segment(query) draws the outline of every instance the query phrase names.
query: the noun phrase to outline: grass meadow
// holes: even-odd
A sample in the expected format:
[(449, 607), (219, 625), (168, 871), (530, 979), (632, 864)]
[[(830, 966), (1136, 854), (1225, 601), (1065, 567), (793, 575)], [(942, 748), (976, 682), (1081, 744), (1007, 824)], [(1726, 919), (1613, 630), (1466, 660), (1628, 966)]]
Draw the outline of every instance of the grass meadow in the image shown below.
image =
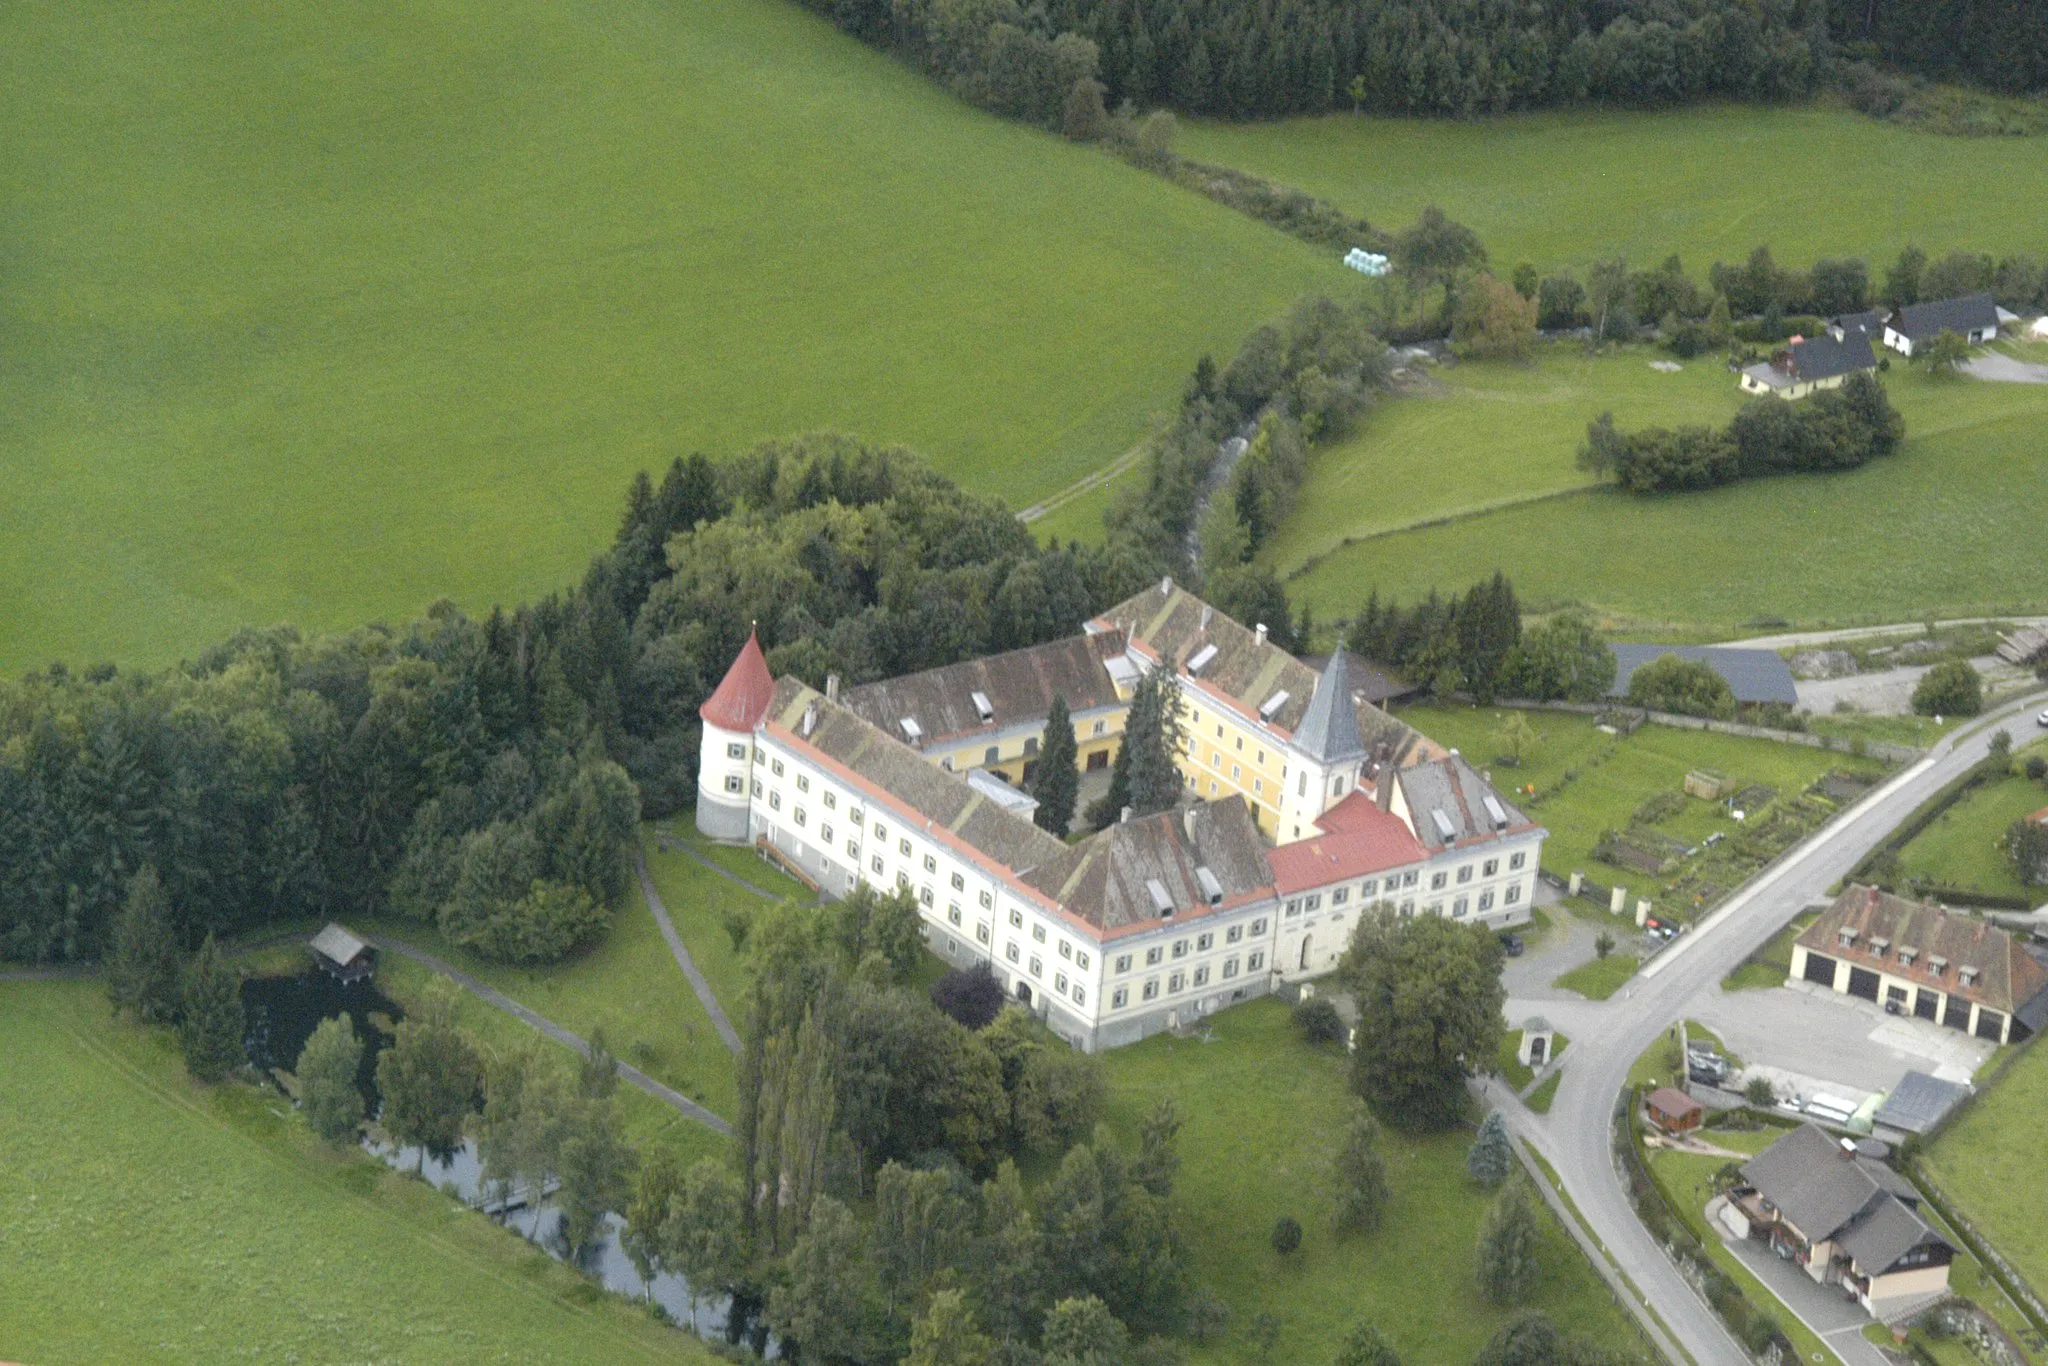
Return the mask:
[[(1978, 788), (1950, 808), (1900, 850), (1896, 877), (1901, 880), (1923, 878), (1944, 886), (1962, 887), (2007, 896), (2042, 898), (2041, 888), (2024, 885), (2015, 875), (1998, 842), (2014, 821), (2048, 807), (2048, 787), (2020, 776), (2008, 776)], [(2048, 755), (2048, 748), (2037, 747), (2030, 752)]]
[[(1111, 1123), (1130, 1141), (1158, 1098), (1172, 1097), (1185, 1121), (1178, 1143), (1182, 1164), (1175, 1193), (1197, 1283), (1209, 1286), (1233, 1311), (1225, 1333), (1194, 1353), (1198, 1363), (1248, 1363), (1259, 1360), (1244, 1332), (1255, 1315), (1273, 1313), (1284, 1323), (1273, 1361), (1327, 1362), (1354, 1321), (1373, 1322), (1408, 1363), (1467, 1363), (1512, 1313), (1484, 1302), (1473, 1284), (1473, 1245), (1492, 1194), (1464, 1175), (1468, 1131), (1416, 1140), (1389, 1132), (1384, 1142), (1394, 1200), (1378, 1232), (1339, 1241), (1329, 1225), (1330, 1159), (1341, 1136), (1348, 1096), (1342, 1053), (1310, 1047), (1293, 1032), (1284, 1004), (1266, 998), (1213, 1017), (1203, 1040), (1161, 1036), (1103, 1055), (1111, 1087)], [(1532, 1303), (1569, 1328), (1612, 1347), (1640, 1351), (1632, 1325), (1561, 1227), (1543, 1217), (1540, 1289)], [(1294, 1216), (1305, 1230), (1301, 1249), (1285, 1262), (1270, 1247), (1270, 1231), (1281, 1216)]]
[(0, 182), (8, 186), (0, 285), (0, 671), (70, 660), (164, 663), (251, 622), (331, 627), (416, 613), (444, 595), (471, 609), (546, 593), (572, 579), (612, 532), (630, 474), (692, 449), (728, 455), (762, 438), (830, 427), (916, 447), (967, 486), (1025, 504), (1124, 453), (1173, 408), (1187, 370), (1312, 289), (1359, 283), (1328, 255), (1096, 152), (980, 113), (793, 5), (762, 0), (542, 4), (420, 0), (379, 8), (260, 4), (228, 10), (86, 1), (0, 10)]
[(117, 1361), (142, 1364), (234, 1359), (301, 1362), (534, 1363), (565, 1361), (699, 1362), (712, 1359), (698, 1343), (607, 1296), (523, 1241), (362, 1154), (324, 1149), (275, 1095), (247, 1086), (204, 1088), (187, 1080), (170, 1040), (112, 1021), (97, 982), (0, 983), (0, 1164), (0, 1356), (52, 1366)]
[[(1458, 509), (1569, 486), (1582, 477), (1571, 466), (1586, 423), (1609, 409), (1625, 429), (1678, 420), (1724, 421), (1740, 402), (1733, 380), (1714, 361), (1694, 361), (1676, 377), (1647, 370), (1648, 349), (1630, 348), (1578, 368), (1552, 353), (1527, 368), (1503, 364), (1463, 364), (1445, 373), (1450, 398), (1397, 398), (1369, 416), (1360, 436), (1316, 456), (1295, 517), (1268, 557), (1295, 601), (1326, 622), (1353, 616), (1370, 591), (1410, 601), (1434, 588), (1457, 592), (1500, 567), (1532, 607), (1582, 603), (1623, 628), (1713, 639), (1739, 634), (1745, 624), (1774, 618), (1805, 627), (1919, 620), (1932, 615), (1989, 615), (2048, 604), (2048, 558), (2039, 553), (2048, 511), (2048, 387), (1934, 378), (1894, 366), (1885, 383), (1908, 423), (1908, 440), (1897, 454), (1855, 471), (1761, 479), (1713, 490), (1643, 497), (1600, 486), (1463, 516)], [(1726, 388), (1724, 401), (1689, 388), (1709, 379)], [(1499, 396), (1461, 403), (1459, 390)], [(1432, 509), (1449, 520), (1415, 526)], [(1650, 379), (1675, 381), (1666, 395)]]
[(1578, 111), (1467, 121), (1336, 116), (1238, 125), (1199, 123), (1184, 128), (1179, 147), (1193, 157), (1249, 170), (1312, 191), (1391, 230), (1404, 226), (1432, 203), (1479, 231), (1497, 271), (1527, 260), (1545, 270), (1616, 255), (1647, 265), (1675, 253), (1701, 279), (1712, 260), (1743, 260), (1755, 245), (1768, 242), (1780, 263), (1803, 267), (1819, 256), (1863, 255), (1881, 271), (1909, 241), (1936, 256), (1952, 249), (2040, 255), (2048, 249), (2037, 207), (2048, 194), (2048, 163), (2040, 138), (1946, 138), (1819, 106), (1722, 106), (1668, 112)]
[(2048, 1111), (2048, 1052), (2036, 1044), (2028, 1046), (1997, 1083), (1971, 1102), (1968, 1110), (1927, 1149), (1923, 1159), (1943, 1189), (2031, 1286), (2048, 1285), (2048, 1184), (2040, 1180), (2038, 1159), (2041, 1116)]

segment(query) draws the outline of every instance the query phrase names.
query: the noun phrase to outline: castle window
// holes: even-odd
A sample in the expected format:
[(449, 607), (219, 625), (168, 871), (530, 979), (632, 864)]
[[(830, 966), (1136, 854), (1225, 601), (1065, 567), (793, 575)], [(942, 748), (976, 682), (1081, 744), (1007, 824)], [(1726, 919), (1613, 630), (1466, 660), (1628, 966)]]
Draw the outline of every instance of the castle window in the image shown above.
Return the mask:
[(804, 774), (798, 774), (796, 782), (798, 792), (809, 792), (811, 785), (809, 776)]
[(744, 785), (741, 775), (736, 774), (726, 776), (725, 787), (726, 792), (733, 794), (741, 793)]
[(1247, 972), (1257, 972), (1263, 968), (1265, 960), (1264, 952), (1254, 952), (1247, 958)]
[(1126, 988), (1119, 987), (1113, 992), (1111, 1003), (1112, 1009), (1122, 1009), (1128, 1004), (1128, 992)]
[(772, 771), (775, 776), (783, 776), (785, 770), (784, 761), (779, 758), (772, 760)]
[(746, 747), (744, 743), (732, 742), (727, 745), (728, 759), (744, 759), (746, 755)]

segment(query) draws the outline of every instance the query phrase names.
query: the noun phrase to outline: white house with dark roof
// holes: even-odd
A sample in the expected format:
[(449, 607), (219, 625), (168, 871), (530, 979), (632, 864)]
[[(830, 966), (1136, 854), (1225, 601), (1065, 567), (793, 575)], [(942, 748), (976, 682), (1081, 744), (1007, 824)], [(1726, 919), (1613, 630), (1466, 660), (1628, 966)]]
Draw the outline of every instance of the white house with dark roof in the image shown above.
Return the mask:
[(2000, 327), (1999, 312), (1993, 294), (1983, 293), (1951, 299), (1919, 303), (1899, 308), (1886, 318), (1883, 329), (1883, 344), (1910, 358), (1918, 347), (1945, 331), (1956, 333), (1971, 345), (1980, 345), (1996, 338)]
[(1847, 326), (1837, 319), (1822, 334), (1812, 338), (1796, 338), (1772, 354), (1768, 360), (1745, 367), (1740, 374), (1740, 386), (1745, 392), (1794, 400), (1825, 389), (1841, 388), (1851, 374), (1875, 372), (1877, 363), (1868, 332), (1864, 328)]
[[(1342, 653), (1320, 674), (1169, 583), (1121, 606), (1135, 630), (1103, 619), (1066, 641), (852, 690), (818, 692), (793, 677), (773, 681), (752, 638), (705, 706), (697, 824), (707, 836), (767, 845), (833, 897), (865, 884), (915, 894), (933, 950), (957, 965), (985, 964), (1010, 993), (1080, 1048), (1113, 1047), (1335, 967), (1361, 911), (1378, 904), (1499, 927), (1527, 920), (1543, 831), (1490, 787), (1476, 769), (1359, 698)], [(985, 740), (1034, 755), (1053, 693), (1068, 696), (1078, 731), (1119, 744), (1129, 692), (1146, 671), (1173, 667), (1183, 709), (1185, 798), (1177, 810), (1120, 822), (1069, 846), (1032, 823), (1031, 800), (997, 777)]]

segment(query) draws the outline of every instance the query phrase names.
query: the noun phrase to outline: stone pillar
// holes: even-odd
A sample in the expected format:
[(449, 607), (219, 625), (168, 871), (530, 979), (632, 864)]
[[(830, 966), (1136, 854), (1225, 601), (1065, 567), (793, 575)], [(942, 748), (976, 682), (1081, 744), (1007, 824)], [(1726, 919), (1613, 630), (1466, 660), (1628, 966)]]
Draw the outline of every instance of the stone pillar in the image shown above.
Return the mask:
[(1576, 897), (1580, 895), (1584, 884), (1584, 874), (1580, 871), (1575, 871), (1570, 875), (1569, 884), (1569, 895)]
[(1611, 891), (1609, 912), (1616, 915), (1623, 913), (1626, 905), (1627, 893), (1624, 887), (1617, 885)]
[(1635, 923), (1640, 928), (1645, 925), (1651, 910), (1651, 901), (1645, 897), (1637, 900), (1635, 915)]

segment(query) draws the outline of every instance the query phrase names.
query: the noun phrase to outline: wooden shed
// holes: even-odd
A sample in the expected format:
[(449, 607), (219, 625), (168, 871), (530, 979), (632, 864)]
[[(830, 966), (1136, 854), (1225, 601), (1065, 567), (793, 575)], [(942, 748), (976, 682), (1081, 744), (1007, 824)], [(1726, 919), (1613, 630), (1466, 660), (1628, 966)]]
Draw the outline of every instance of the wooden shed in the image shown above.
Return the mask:
[(1648, 1119), (1667, 1134), (1680, 1135), (1692, 1132), (1700, 1127), (1705, 1116), (1702, 1105), (1685, 1093), (1672, 1087), (1662, 1087), (1653, 1092), (1648, 1099), (1646, 1107)]
[(371, 977), (374, 968), (373, 952), (366, 942), (337, 923), (329, 922), (308, 944), (316, 965), (346, 985)]

